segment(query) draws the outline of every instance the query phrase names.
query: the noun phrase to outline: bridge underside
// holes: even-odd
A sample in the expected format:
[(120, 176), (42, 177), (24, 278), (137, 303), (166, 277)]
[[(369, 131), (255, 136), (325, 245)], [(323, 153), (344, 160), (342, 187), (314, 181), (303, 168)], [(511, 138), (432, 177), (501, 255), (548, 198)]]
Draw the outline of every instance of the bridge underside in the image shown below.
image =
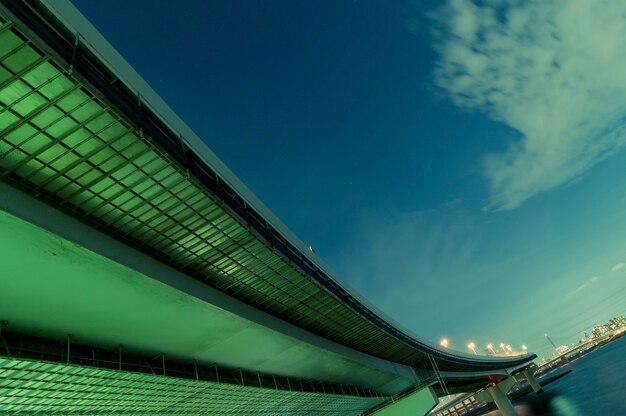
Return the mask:
[[(25, 210), (24, 216), (56, 222), (59, 228), (71, 228), (75, 220), (44, 204), (0, 181), (0, 255), (4, 276), (0, 299), (0, 379), (0, 409), (27, 412), (45, 409), (47, 413), (82, 414), (98, 409), (105, 412), (132, 413), (139, 409), (146, 414), (170, 413), (201, 414), (202, 407), (216, 414), (270, 413), (309, 414), (356, 414), (381, 404), (419, 382), (378, 368), (374, 365), (317, 347), (247, 319), (134, 270), (3, 210)], [(435, 386), (438, 396), (484, 386), (486, 375), (445, 374), (447, 391)], [(114, 239), (92, 229), (102, 247)], [(88, 228), (74, 230), (87, 241)], [(121, 253), (125, 246), (119, 242), (110, 249)], [(141, 253), (129, 253), (141, 260)]]
[[(3, 265), (3, 284), (0, 293), (0, 317), (3, 321), (0, 336), (0, 407), (3, 411), (26, 412), (45, 410), (46, 414), (84, 414), (97, 411), (124, 414), (258, 414), (270, 413), (349, 415), (359, 413), (389, 398), (382, 392), (396, 393), (412, 384), (408, 381), (297, 340), (240, 317), (119, 264), (0, 210), (0, 260)], [(1, 188), (6, 198), (9, 187)]]
[[(154, 279), (0, 210), (0, 254), (5, 276), (0, 294), (0, 319), (8, 321), (8, 330), (63, 340), (72, 333), (78, 343), (115, 348), (122, 343), (126, 350), (140, 352), (147, 356), (164, 356), (173, 359), (219, 365), (228, 368), (280, 376), (311, 379), (375, 390), (380, 394), (395, 394), (411, 386), (411, 381), (294, 338), (242, 317)], [(11, 188), (4, 184), (0, 189), (8, 200)], [(105, 245), (108, 237), (100, 234), (99, 244)], [(119, 251), (124, 247), (120, 244), (110, 248)], [(130, 251), (129, 256), (140, 256)]]

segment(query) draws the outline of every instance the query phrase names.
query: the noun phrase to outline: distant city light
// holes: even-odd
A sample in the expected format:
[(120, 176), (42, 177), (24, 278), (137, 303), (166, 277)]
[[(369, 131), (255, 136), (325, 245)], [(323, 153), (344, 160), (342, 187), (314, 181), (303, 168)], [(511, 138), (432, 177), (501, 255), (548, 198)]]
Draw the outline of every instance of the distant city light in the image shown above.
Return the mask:
[(445, 348), (448, 348), (449, 344), (449, 342), (447, 338), (444, 338), (440, 341), (440, 345)]
[(522, 350), (527, 351), (527, 346), (526, 345), (522, 345), (521, 348)]

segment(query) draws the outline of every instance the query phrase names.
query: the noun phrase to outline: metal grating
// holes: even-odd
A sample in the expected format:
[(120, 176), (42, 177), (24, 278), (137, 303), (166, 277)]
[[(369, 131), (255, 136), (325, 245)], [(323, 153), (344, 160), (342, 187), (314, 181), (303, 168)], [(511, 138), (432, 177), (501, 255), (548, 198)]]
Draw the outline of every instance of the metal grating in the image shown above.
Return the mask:
[(79, 415), (99, 414), (134, 415), (182, 414), (187, 415), (242, 415), (246, 414), (263, 415), (287, 414), (292, 415), (356, 415), (380, 403), (383, 399), (289, 391), (182, 379), (158, 375), (137, 373), (0, 357), (0, 412), (16, 414)]
[(138, 373), (155, 374), (197, 381), (204, 381), (277, 390), (330, 394), (334, 395), (389, 399), (389, 397), (368, 389), (342, 384), (325, 382), (320, 380), (297, 378), (250, 371), (239, 368), (226, 367), (215, 363), (211, 365), (193, 360), (182, 361), (162, 354), (156, 355), (147, 355), (129, 350), (120, 345), (113, 348), (96, 347), (78, 342), (74, 337), (69, 336), (64, 339), (45, 338), (38, 336), (5, 330), (6, 321), (0, 321), (0, 356), (12, 357), (24, 360), (31, 360), (74, 365), (109, 370), (117, 370)]

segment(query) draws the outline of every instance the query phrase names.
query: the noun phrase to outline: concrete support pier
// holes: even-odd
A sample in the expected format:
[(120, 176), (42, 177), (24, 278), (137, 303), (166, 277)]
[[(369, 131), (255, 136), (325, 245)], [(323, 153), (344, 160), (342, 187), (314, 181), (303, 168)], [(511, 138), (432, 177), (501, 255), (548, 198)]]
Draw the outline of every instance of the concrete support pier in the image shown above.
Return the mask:
[(426, 415), (436, 406), (439, 401), (434, 391), (431, 387), (425, 387), (389, 404), (381, 409), (376, 411), (373, 415), (378, 416), (411, 416)]
[(498, 409), (503, 416), (519, 416), (516, 411), (512, 403), (509, 399), (507, 395), (500, 389), (498, 385), (494, 385), (486, 390), (495, 403)]
[(538, 394), (544, 393), (542, 388), (535, 377), (534, 376), (533, 371), (529, 368), (523, 370), (522, 373), (535, 393)]

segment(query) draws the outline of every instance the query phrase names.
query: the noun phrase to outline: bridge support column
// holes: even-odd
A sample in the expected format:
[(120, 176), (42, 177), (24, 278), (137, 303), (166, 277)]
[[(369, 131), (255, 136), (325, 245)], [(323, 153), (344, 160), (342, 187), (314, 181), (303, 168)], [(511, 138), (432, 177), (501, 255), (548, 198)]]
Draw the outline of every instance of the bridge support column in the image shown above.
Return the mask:
[(427, 415), (435, 406), (439, 400), (431, 387), (425, 387), (391, 403), (386, 406), (374, 412), (372, 416), (410, 416)]
[(535, 377), (534, 376), (533, 371), (529, 368), (523, 370), (522, 373), (535, 393), (538, 394), (544, 393), (542, 388)]
[(513, 405), (506, 394), (500, 389), (498, 385), (494, 385), (486, 390), (495, 403), (502, 416), (518, 416), (518, 415)]

